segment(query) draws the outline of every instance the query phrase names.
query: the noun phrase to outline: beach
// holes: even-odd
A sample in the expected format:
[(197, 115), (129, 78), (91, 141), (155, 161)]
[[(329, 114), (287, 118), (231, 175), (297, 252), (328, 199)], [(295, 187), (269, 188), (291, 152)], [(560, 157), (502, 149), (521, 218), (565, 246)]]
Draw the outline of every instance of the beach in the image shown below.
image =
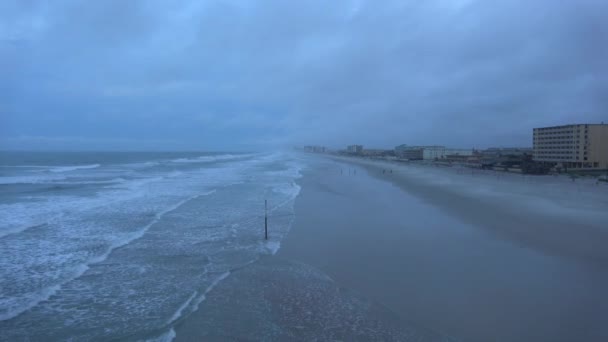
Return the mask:
[[(608, 199), (608, 187), (588, 179), (571, 180), (563, 177), (533, 177), (476, 170), (293, 153), (230, 154), (208, 153), (110, 153), (95, 156), (69, 153), (0, 154), (5, 162), (1, 167), (0, 244), (6, 253), (1, 260), (0, 340), (75, 340), (197, 341), (201, 340), (326, 341), (603, 341), (608, 340), (607, 253), (605, 248)], [(268, 214), (268, 240), (264, 238), (265, 202)]]
[(608, 34), (608, 0), (566, 1), (535, 0), (327, 1), (65, 1), (0, 0), (0, 342), (36, 341), (196, 342), (200, 341), (327, 342), (608, 342), (608, 49), (601, 37)]
[[(599, 221), (602, 217), (601, 204), (584, 201), (605, 199), (601, 188), (577, 198), (576, 203), (553, 216), (538, 208), (535, 212), (522, 210), (523, 199), (509, 207), (512, 199), (504, 189), (510, 189), (511, 196), (520, 195), (526, 188), (543, 189), (545, 185), (553, 191), (571, 191), (578, 187), (556, 189), (553, 179), (524, 180), (504, 174), (500, 184), (461, 170), (435, 170), (427, 166), (420, 167), (357, 159), (306, 157), (306, 165), (298, 182), (302, 189), (296, 200), (294, 224), (275, 255), (263, 257), (242, 269), (233, 270), (230, 276), (211, 291), (195, 313), (176, 326), (177, 341), (190, 341), (199, 338), (223, 340), (277, 340), (488, 341), (606, 341), (608, 330), (604, 324), (608, 310), (606, 255), (598, 246), (607, 241)], [(567, 226), (578, 218), (582, 224)], [(474, 189), (462, 190), (463, 182)], [(272, 236), (272, 216), (268, 225)], [(554, 229), (549, 236), (546, 229)]]
[[(582, 194), (554, 215), (542, 208), (543, 202), (514, 192), (521, 179), (504, 175), (505, 188), (511, 190), (511, 196), (521, 195), (517, 203), (510, 205), (512, 198), (498, 186), (484, 195), (486, 180), (466, 174), (468, 187), (478, 182), (480, 188), (463, 191), (457, 181), (468, 171), (440, 170), (350, 159), (321, 162), (305, 171), (300, 182), (302, 189), (295, 206), (297, 219), (277, 256), (316, 266), (342, 286), (353, 290), (397, 314), (404, 324), (428, 328), (465, 341), (606, 341), (608, 330), (605, 325), (608, 300), (605, 290), (608, 286), (607, 249), (603, 247), (608, 239), (602, 223), (602, 193)], [(543, 188), (542, 180), (526, 188)], [(556, 190), (554, 185), (547, 184), (554, 191), (572, 191), (577, 188)], [(445, 177), (428, 177), (434, 171)], [(531, 208), (527, 200), (531, 201), (539, 208)]]

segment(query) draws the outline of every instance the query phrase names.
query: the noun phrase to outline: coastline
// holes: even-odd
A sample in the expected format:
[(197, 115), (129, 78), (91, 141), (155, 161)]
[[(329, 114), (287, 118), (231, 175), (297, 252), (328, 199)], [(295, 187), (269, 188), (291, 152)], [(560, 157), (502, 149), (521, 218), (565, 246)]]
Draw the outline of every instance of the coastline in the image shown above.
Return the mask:
[[(365, 161), (316, 158), (297, 181), (302, 189), (295, 202), (295, 221), (276, 255), (263, 256), (255, 263), (235, 271), (211, 291), (198, 310), (176, 325), (177, 341), (197, 340), (202, 338), (225, 340), (253, 339), (278, 340), (308, 340), (314, 337), (349, 340), (484, 341), (570, 341), (574, 340), (601, 341), (608, 339), (608, 331), (601, 318), (608, 309), (608, 299), (604, 294), (608, 281), (605, 269), (605, 254), (595, 246), (604, 240), (601, 230), (589, 220), (591, 233), (576, 237), (577, 231), (565, 231), (568, 220), (524, 212), (517, 206), (510, 208), (501, 207), (499, 198), (462, 190), (460, 185), (447, 183), (445, 179), (437, 184), (401, 170), (396, 165)], [(547, 240), (543, 229), (542, 218), (554, 224), (553, 236)], [(580, 244), (592, 238), (598, 239), (597, 243), (586, 246)], [(388, 167), (393, 168), (393, 173), (381, 173)], [(509, 226), (517, 221), (522, 229)], [(349, 317), (358, 317), (354, 326)], [(525, 232), (540, 225), (540, 230)], [(508, 217), (516, 221), (503, 221)]]
[[(302, 191), (296, 202), (296, 220), (277, 256), (313, 265), (329, 275), (341, 286), (354, 290), (395, 312), (404, 324), (428, 328), (464, 341), (570, 341), (575, 340), (602, 341), (608, 339), (608, 331), (598, 319), (608, 310), (608, 299), (602, 290), (608, 286), (608, 276), (605, 271), (607, 256), (604, 246), (608, 235), (592, 220), (585, 221), (586, 225), (573, 225), (566, 217), (572, 213), (565, 210), (560, 217), (553, 217), (544, 211), (522, 210), (526, 203), (506, 208), (501, 201), (510, 201), (485, 192), (465, 191), (459, 184), (448, 184), (447, 179), (439, 179), (438, 183), (428, 182), (408, 173), (401, 174), (398, 165), (373, 162), (324, 159), (305, 173), (302, 183)], [(413, 173), (429, 174), (428, 169), (413, 169)], [(388, 166), (393, 169), (393, 173), (381, 173)], [(347, 168), (353, 168), (352, 174), (348, 175)]]
[[(290, 232), (281, 242), (281, 246), (276, 254), (263, 255), (255, 263), (230, 271), (230, 275), (211, 290), (196, 311), (178, 321), (170, 332), (163, 336), (174, 341), (217, 340), (242, 340), (303, 341), (314, 340), (375, 341), (416, 341), (425, 342), (454, 341), (454, 339), (431, 329), (402, 320), (395, 312), (348, 284), (338, 280), (315, 262), (310, 264), (294, 258), (292, 252), (296, 245), (305, 248), (314, 254), (317, 248), (314, 241), (303, 239), (297, 226), (306, 225), (305, 218), (314, 218), (317, 206), (324, 204), (316, 201), (318, 195), (325, 197), (330, 189), (316, 190), (317, 176), (305, 170), (303, 177), (296, 181), (302, 188), (296, 200), (296, 217)], [(272, 236), (272, 217), (269, 231)], [(319, 165), (315, 164), (311, 169), (316, 170)], [(340, 240), (340, 236), (334, 236), (335, 240)], [(330, 244), (333, 239), (325, 239)], [(345, 232), (335, 231), (340, 234)]]

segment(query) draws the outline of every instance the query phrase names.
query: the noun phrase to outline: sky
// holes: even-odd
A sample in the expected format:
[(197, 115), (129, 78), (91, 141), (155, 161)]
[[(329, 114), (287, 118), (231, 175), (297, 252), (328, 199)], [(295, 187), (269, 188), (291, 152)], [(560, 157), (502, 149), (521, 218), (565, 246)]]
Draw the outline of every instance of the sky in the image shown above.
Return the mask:
[(375, 148), (390, 148), (400, 144), (418, 145), (435, 144), (463, 148), (531, 145), (533, 127), (567, 124), (608, 122), (608, 0), (427, 0), (423, 1), (337, 0), (333, 1), (235, 0), (139, 0), (68, 1), (4, 0), (0, 2), (0, 149), (69, 150), (263, 150), (313, 144), (339, 148), (356, 143)]

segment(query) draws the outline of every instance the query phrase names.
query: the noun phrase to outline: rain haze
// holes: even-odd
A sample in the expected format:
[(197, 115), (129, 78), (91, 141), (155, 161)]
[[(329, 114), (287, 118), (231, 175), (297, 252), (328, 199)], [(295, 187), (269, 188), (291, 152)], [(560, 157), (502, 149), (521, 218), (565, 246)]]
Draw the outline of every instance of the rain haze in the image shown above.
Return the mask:
[(608, 339), (608, 0), (338, 0), (334, 1), (238, 0), (0, 0), (0, 341), (130, 341), (163, 342), (202, 341), (601, 342)]
[(313, 143), (338, 147), (355, 142), (370, 146), (391, 147), (400, 144), (440, 144), (461, 147), (530, 146), (530, 128), (574, 121), (597, 122), (607, 119), (608, 26), (606, 1), (520, 1), (516, 0), (358, 1), (289, 1), (3, 1), (0, 5), (0, 147), (7, 149), (196, 150), (256, 150)]

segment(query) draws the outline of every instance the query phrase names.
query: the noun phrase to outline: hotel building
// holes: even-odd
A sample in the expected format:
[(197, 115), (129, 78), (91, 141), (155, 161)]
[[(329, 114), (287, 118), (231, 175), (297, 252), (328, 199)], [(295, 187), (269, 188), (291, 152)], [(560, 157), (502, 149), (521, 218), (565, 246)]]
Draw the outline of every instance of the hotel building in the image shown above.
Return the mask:
[(608, 169), (608, 124), (577, 124), (537, 128), (533, 128), (533, 159), (539, 162), (552, 163), (556, 166), (568, 169)]

